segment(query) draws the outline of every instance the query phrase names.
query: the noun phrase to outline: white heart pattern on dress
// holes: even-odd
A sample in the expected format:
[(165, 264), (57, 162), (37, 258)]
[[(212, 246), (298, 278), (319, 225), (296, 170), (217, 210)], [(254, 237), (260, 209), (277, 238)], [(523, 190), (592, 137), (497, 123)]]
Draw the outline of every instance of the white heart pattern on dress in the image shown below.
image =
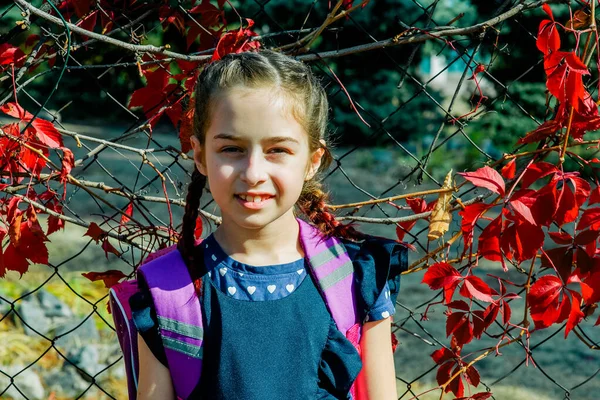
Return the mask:
[(211, 273), (209, 270), (208, 274), (209, 278), (211, 277)]
[(217, 258), (216, 257), (213, 253), (211, 256), (211, 257), (213, 261), (216, 261)]
[(384, 318), (388, 318), (390, 315), (391, 314), (387, 311), (385, 311), (381, 313), (382, 317)]
[(268, 284), (267, 289), (270, 293), (273, 293), (275, 291), (276, 287), (276, 285), (269, 285)]
[(251, 295), (256, 291), (256, 287), (254, 286), (248, 286), (247, 289), (248, 293)]
[(227, 272), (227, 268), (225, 267), (223, 267), (219, 269), (219, 272), (221, 276), (224, 276)]
[(238, 273), (241, 278), (244, 274), (240, 272), (238, 272)]
[(385, 294), (386, 299), (389, 298), (389, 290), (388, 292), (386, 289)]
[(304, 271), (304, 269), (301, 269), (296, 271), (298, 275), (301, 275)]
[(230, 287), (232, 286), (228, 287), (228, 291), (230, 295), (234, 295), (236, 292), (236, 288), (234, 287)]
[(292, 284), (288, 284), (287, 286), (286, 284), (286, 289), (291, 293), (294, 289), (294, 285)]

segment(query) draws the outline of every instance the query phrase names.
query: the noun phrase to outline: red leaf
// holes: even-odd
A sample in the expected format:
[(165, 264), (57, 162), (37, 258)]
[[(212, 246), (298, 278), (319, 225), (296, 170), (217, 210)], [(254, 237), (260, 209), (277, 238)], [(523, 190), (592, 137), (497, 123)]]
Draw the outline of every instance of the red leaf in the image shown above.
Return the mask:
[(562, 290), (563, 284), (557, 276), (553, 275), (545, 275), (540, 278), (531, 286), (528, 300), (531, 307), (538, 307), (543, 308), (549, 305), (558, 298), (559, 295)]
[(532, 225), (527, 222), (516, 222), (504, 231), (501, 239), (505, 253), (507, 244), (513, 251), (514, 258), (520, 263), (535, 256), (537, 252), (543, 245), (545, 236), (543, 231), (540, 227)]
[(517, 142), (519, 144), (525, 144), (537, 142), (543, 140), (552, 135), (560, 129), (561, 129), (562, 125), (560, 121), (550, 120), (543, 123), (535, 129), (527, 133), (524, 137), (520, 138)]
[(588, 205), (592, 205), (598, 203), (600, 203), (600, 186), (596, 186), (596, 188), (592, 191), (590, 196), (589, 199)]
[(101, 248), (105, 251), (105, 254), (106, 258), (108, 259), (108, 254), (109, 252), (114, 254), (118, 256), (120, 256), (120, 252), (110, 244), (110, 243), (107, 237), (103, 241)]
[(446, 362), (447, 361), (452, 360), (455, 358), (455, 354), (450, 350), (447, 348), (443, 347), (435, 351), (431, 354), (431, 356), (436, 363), (438, 365)]
[(541, 189), (537, 191), (537, 195), (534, 204), (531, 208), (532, 213), (539, 226), (549, 226), (552, 222), (558, 206), (558, 202), (557, 200), (559, 195), (554, 180)]
[(130, 202), (127, 207), (123, 215), (121, 216), (120, 225), (121, 226), (125, 225), (131, 218), (133, 214), (133, 204), (134, 203)]
[(554, 19), (553, 14), (551, 8), (548, 4), (544, 4), (542, 7), (544, 12), (550, 17), (553, 22), (554, 22)]
[[(436, 379), (439, 385), (441, 385), (446, 384), (452, 375), (451, 372), (454, 365), (454, 363), (447, 362), (447, 363), (442, 364), (438, 369), (437, 373), (436, 374)], [(449, 392), (450, 390), (450, 385), (449, 385), (445, 387), (445, 392)], [(460, 375), (453, 379), (460, 379)]]
[(61, 164), (61, 172), (60, 179), (61, 183), (66, 183), (69, 175), (75, 163), (74, 156), (71, 150), (65, 147), (60, 147), (63, 152), (63, 156)]
[(104, 272), (91, 272), (83, 273), (81, 274), (92, 282), (96, 281), (101, 280), (104, 282), (106, 288), (110, 288), (116, 284), (117, 284), (120, 279), (127, 277), (124, 273), (118, 270), (109, 270)]
[(219, 60), (227, 54), (232, 53), (240, 53), (246, 51), (258, 50), (260, 47), (260, 41), (250, 41), (250, 38), (258, 35), (250, 30), (254, 24), (253, 20), (246, 18), (248, 24), (248, 28), (244, 28), (240, 27), (240, 29), (236, 31), (231, 31), (224, 34), (220, 38), (212, 57), (211, 61)]
[(502, 176), (506, 179), (513, 179), (515, 175), (516, 171), (516, 158), (513, 158), (512, 160), (503, 167), (502, 166), (501, 172)]
[(430, 266), (423, 277), (422, 283), (426, 283), (433, 290), (444, 289), (445, 293), (445, 299), (446, 303), (449, 303), (456, 288), (462, 278), (459, 272), (449, 264), (444, 262), (439, 262)]
[(467, 368), (465, 372), (466, 372), (465, 376), (468, 383), (473, 386), (477, 387), (479, 385), (480, 381), (480, 376), (477, 370), (474, 366), (471, 366)]
[(537, 48), (545, 55), (546, 55), (552, 52), (556, 52), (560, 47), (560, 37), (555, 25), (554, 21), (546, 20), (542, 20), (539, 26), (538, 30), (538, 34), (537, 38), (536, 43)]
[(573, 263), (573, 249), (570, 245), (565, 247), (559, 247), (548, 250), (544, 252), (541, 260), (544, 267), (549, 268), (556, 269), (564, 282), (568, 279), (571, 274), (572, 267)]
[(467, 397), (464, 397), (456, 398), (453, 400), (486, 400), (490, 398), (493, 394), (492, 392), (480, 392)]
[(554, 216), (554, 219), (559, 226), (575, 221), (577, 219), (579, 212), (579, 208), (577, 205), (575, 196), (573, 192), (569, 186), (565, 183), (559, 193), (558, 207)]
[(583, 297), (586, 303), (589, 304), (600, 302), (600, 269), (596, 269), (594, 272), (584, 279), (584, 281), (586, 288), (582, 285), (582, 291)]
[[(93, 32), (97, 22), (98, 11), (94, 11), (91, 13), (83, 19), (80, 20), (76, 25), (80, 27), (85, 30)], [(81, 36), (84, 41), (86, 41), (90, 38), (86, 35), (81, 34)]]
[(197, 217), (196, 224), (194, 232), (194, 235), (196, 240), (200, 240), (203, 230), (203, 225), (201, 217)]
[(85, 236), (89, 236), (95, 240), (97, 244), (99, 242), (98, 241), (103, 239), (106, 235), (106, 231), (105, 233), (95, 222), (92, 222), (88, 228), (88, 229), (84, 235)]
[(578, 245), (586, 245), (590, 243), (595, 242), (600, 234), (600, 231), (592, 230), (587, 230), (585, 231), (579, 232), (576, 236), (574, 242)]
[(590, 228), (594, 230), (600, 230), (600, 208), (596, 207), (597, 208), (589, 208), (583, 212), (577, 225), (576, 230), (582, 230)]
[(2, 259), (4, 263), (3, 265), (0, 265), (0, 277), (4, 277), (6, 270), (11, 270), (19, 272), (21, 276), (27, 272), (29, 264), (24, 254), (21, 254), (13, 244), (9, 243), (4, 252)]
[[(64, 222), (65, 221), (60, 218), (50, 215), (48, 218), (48, 228), (46, 234), (47, 235), (49, 235), (61, 229), (64, 229)], [(60, 212), (62, 215), (62, 207), (61, 205)]]
[(573, 299), (571, 303), (571, 307), (565, 330), (565, 338), (567, 337), (570, 331), (582, 321), (585, 315), (581, 310), (580, 305), (581, 300), (581, 296), (578, 292), (570, 291), (573, 297)]
[(15, 103), (9, 102), (0, 107), (0, 111), (17, 119), (22, 120), (29, 121), (34, 116), (25, 110), (19, 105)]
[(479, 238), (478, 251), (483, 257), (492, 261), (503, 261), (502, 254), (500, 248), (500, 238), (502, 230), (502, 213), (497, 218), (492, 221), (482, 232)]
[(475, 298), (482, 301), (489, 302), (494, 302), (492, 295), (496, 294), (483, 280), (476, 276), (471, 275), (464, 278), (462, 286), (460, 290), (460, 294), (468, 298)]
[(446, 333), (447, 337), (451, 335), (455, 331), (464, 324), (468, 324), (467, 314), (463, 312), (453, 312), (447, 317), (446, 324)]
[(549, 232), (550, 237), (555, 243), (563, 245), (570, 244), (573, 242), (573, 237), (569, 234), (563, 231), (564, 232)]
[(509, 203), (517, 214), (530, 224), (535, 226), (537, 224), (532, 214), (531, 209), (522, 202), (519, 200), (513, 200), (509, 202)]
[(404, 238), (405, 234), (409, 232), (413, 228), (417, 221), (416, 220), (414, 221), (400, 222), (396, 227), (396, 231), (397, 239), (401, 242)]
[(25, 53), (22, 50), (7, 43), (2, 43), (4, 44), (0, 44), (0, 65), (9, 65), (14, 64), (16, 68), (20, 68), (24, 64), (26, 57)]
[(582, 75), (588, 75), (589, 72), (587, 68), (574, 52), (565, 52), (557, 51), (551, 53), (544, 58), (544, 66), (547, 76), (547, 87), (551, 94), (557, 98), (560, 103), (567, 103), (572, 106), (577, 111), (581, 103), (585, 97), (585, 91), (582, 80)]
[(554, 173), (559, 172), (556, 166), (550, 163), (546, 162), (536, 162), (538, 163), (531, 164), (526, 170), (521, 181), (522, 188), (525, 188), (529, 186), (534, 182), (544, 177)]
[(503, 196), (505, 192), (505, 185), (504, 181), (502, 177), (497, 171), (492, 168), (485, 166), (474, 172), (458, 173), (476, 186), (483, 187)]
[[(460, 397), (464, 395), (464, 385), (462, 379), (462, 374), (459, 374), (452, 380), (447, 388), (447, 390), (451, 390), (457, 397)], [(460, 365), (456, 365), (451, 375), (452, 376), (458, 373), (461, 367)]]
[(485, 211), (493, 206), (483, 203), (475, 203), (465, 207), (465, 208), (458, 213), (462, 218), (461, 224), (461, 228), (463, 235), (465, 245), (465, 249), (469, 247), (471, 243), (473, 235), (473, 230), (477, 221)]

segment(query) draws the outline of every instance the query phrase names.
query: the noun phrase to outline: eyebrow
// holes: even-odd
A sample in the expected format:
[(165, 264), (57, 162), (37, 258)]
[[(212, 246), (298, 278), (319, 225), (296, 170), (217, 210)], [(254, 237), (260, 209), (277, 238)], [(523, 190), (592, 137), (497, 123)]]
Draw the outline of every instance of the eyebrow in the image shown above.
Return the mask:
[[(264, 140), (265, 141), (271, 143), (279, 143), (288, 141), (295, 143), (299, 145), (301, 143), (297, 139), (287, 136), (277, 136), (273, 137), (270, 137)], [(215, 139), (219, 139), (232, 140), (237, 141), (242, 140), (243, 137), (227, 133), (219, 133), (212, 138)]]

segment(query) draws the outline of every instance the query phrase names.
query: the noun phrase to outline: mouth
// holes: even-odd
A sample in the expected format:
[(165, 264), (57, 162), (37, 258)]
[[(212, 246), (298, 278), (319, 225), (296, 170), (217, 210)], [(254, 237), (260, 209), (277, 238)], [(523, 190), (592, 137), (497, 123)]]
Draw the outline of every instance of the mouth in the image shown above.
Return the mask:
[(235, 194), (234, 196), (243, 207), (251, 209), (259, 209), (265, 206), (270, 200), (275, 197), (271, 195), (261, 195), (255, 196), (239, 194)]

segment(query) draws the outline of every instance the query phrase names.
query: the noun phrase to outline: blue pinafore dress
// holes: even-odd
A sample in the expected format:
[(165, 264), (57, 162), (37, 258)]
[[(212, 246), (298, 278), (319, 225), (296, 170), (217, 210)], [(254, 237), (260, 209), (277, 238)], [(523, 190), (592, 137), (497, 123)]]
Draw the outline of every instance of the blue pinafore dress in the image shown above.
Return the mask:
[[(285, 264), (266, 266), (254, 266), (238, 262), (226, 254), (211, 234), (202, 243), (207, 274), (203, 278), (203, 295), (201, 301), (204, 323), (203, 366), (201, 379), (189, 399), (246, 400), (320, 400), (351, 399), (349, 391), (362, 366), (361, 358), (353, 346), (337, 328), (310, 274), (305, 259)], [(158, 332), (155, 313), (148, 290), (142, 286), (140, 296), (131, 301), (134, 321), (142, 337), (159, 361), (168, 367)], [(406, 249), (400, 245), (388, 247), (371, 242), (369, 246), (349, 250), (359, 277), (371, 276), (376, 259), (387, 260), (386, 267), (402, 267), (406, 262)], [(391, 295), (387, 281), (377, 286), (373, 275), (369, 282), (361, 287), (365, 320), (378, 320), (394, 314), (395, 294)], [(399, 274), (391, 282), (399, 284)]]

